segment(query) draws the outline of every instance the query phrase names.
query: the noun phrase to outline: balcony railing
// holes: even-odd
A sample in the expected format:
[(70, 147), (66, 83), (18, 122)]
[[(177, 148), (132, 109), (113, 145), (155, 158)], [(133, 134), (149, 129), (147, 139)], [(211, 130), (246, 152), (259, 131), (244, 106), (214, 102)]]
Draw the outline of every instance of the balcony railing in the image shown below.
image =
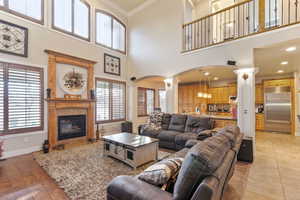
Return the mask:
[(191, 51), (226, 42), (229, 41), (260, 33), (295, 24), (300, 22), (300, 9), (298, 9), (298, 0), (248, 0), (231, 6), (217, 12), (183, 25), (183, 52)]

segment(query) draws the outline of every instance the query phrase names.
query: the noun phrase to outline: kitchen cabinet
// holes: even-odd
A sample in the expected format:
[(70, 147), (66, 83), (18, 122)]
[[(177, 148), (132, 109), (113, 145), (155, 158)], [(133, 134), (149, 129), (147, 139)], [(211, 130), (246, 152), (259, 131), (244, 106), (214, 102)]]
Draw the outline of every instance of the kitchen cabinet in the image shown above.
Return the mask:
[(255, 100), (256, 104), (264, 104), (264, 88), (262, 84), (257, 84), (255, 90)]
[(264, 83), (264, 87), (273, 86), (291, 86), (292, 84), (292, 80), (294, 79), (279, 79), (277, 80), (265, 80)]
[(229, 120), (215, 119), (215, 123), (214, 128), (222, 128), (226, 126), (235, 125), (237, 125), (237, 121), (235, 120)]
[(256, 130), (263, 131), (264, 129), (264, 114), (256, 114)]

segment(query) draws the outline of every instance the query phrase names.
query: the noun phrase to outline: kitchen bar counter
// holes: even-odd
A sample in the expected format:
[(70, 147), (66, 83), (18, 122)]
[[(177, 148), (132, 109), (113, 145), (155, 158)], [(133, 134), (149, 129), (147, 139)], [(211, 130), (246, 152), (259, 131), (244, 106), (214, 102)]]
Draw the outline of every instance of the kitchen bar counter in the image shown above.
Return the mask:
[(217, 115), (204, 114), (192, 113), (188, 113), (186, 114), (191, 115), (197, 117), (209, 117), (213, 119), (220, 120), (228, 120), (237, 121), (237, 119), (231, 116)]

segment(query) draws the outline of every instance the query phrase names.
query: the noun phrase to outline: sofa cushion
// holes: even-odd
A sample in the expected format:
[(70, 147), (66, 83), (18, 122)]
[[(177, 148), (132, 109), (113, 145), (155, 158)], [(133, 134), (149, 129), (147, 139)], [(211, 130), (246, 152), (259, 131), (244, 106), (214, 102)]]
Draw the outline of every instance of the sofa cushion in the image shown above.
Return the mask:
[(206, 117), (200, 117), (188, 116), (187, 119), (185, 128), (185, 132), (189, 132), (198, 133), (204, 130), (211, 129), (211, 124), (210, 126), (211, 121), (210, 118)]
[(164, 130), (168, 130), (171, 119), (172, 114), (171, 116), (171, 114), (165, 114), (167, 113), (163, 114), (162, 121), (162, 129)]
[(180, 134), (175, 137), (175, 143), (178, 145), (185, 146), (186, 142), (191, 139), (197, 139), (198, 135), (199, 134), (193, 133), (182, 133), (184, 134)]
[(171, 118), (171, 119), (168, 130), (171, 130), (180, 132), (184, 132), (185, 130), (186, 121), (187, 117), (188, 116), (184, 115), (173, 114)]
[(192, 195), (204, 178), (210, 175), (212, 175), (221, 164), (226, 154), (230, 148), (230, 142), (225, 136), (217, 135), (206, 139), (205, 141), (200, 141), (193, 147), (192, 147), (186, 156), (181, 168), (174, 188), (173, 197), (174, 200), (186, 200), (190, 199)]
[(239, 128), (236, 126), (228, 126), (215, 133), (215, 135), (220, 135), (220, 134), (228, 138), (231, 144), (231, 148), (232, 148), (236, 145), (237, 141), (237, 138), (240, 132)]
[(164, 130), (162, 130), (158, 136), (158, 139), (162, 141), (166, 141), (170, 142), (175, 143), (175, 137), (180, 134), (184, 134), (176, 131)]
[(166, 159), (153, 165), (149, 167), (140, 174), (138, 176), (139, 179), (156, 186), (162, 186), (168, 183), (169, 180), (176, 177), (181, 167), (183, 160), (183, 158), (169, 158), (171, 159)]

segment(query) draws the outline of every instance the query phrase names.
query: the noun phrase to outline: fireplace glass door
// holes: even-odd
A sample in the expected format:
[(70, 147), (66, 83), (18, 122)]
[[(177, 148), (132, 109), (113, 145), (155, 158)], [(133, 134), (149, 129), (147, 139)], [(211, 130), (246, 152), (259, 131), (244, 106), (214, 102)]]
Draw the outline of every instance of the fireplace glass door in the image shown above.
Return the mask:
[(61, 140), (74, 138), (86, 136), (86, 116), (84, 115), (72, 115), (70, 116), (59, 116), (58, 119), (58, 140)]

